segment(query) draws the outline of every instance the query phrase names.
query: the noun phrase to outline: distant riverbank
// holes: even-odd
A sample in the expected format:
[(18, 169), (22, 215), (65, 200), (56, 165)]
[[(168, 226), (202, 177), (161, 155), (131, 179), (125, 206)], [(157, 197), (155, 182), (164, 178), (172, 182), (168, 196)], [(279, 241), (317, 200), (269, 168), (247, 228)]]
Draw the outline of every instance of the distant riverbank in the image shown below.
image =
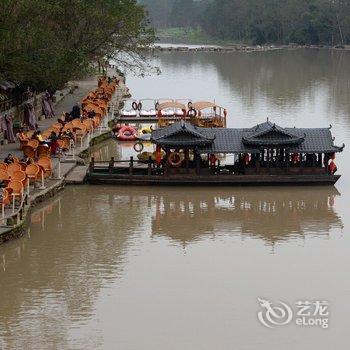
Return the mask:
[(287, 45), (277, 45), (273, 44), (265, 45), (253, 45), (241, 44), (219, 45), (208, 45), (204, 44), (202, 45), (182, 44), (162, 43), (158, 43), (149, 48), (153, 51), (177, 51), (184, 52), (188, 51), (195, 52), (261, 52), (281, 50), (288, 49), (320, 49), (343, 50), (350, 50), (350, 45), (342, 46), (336, 46), (314, 45), (300, 45), (291, 43)]

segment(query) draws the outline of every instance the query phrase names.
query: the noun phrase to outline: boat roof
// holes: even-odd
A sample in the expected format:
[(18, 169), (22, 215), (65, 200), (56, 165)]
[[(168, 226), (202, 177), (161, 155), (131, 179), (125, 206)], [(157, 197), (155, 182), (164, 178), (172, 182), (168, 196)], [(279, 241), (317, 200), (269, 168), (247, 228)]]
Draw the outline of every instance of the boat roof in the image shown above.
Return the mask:
[(159, 104), (157, 109), (160, 110), (166, 109), (169, 108), (173, 108), (186, 109), (186, 106), (183, 104), (177, 101), (168, 101)]
[(183, 121), (180, 121), (167, 127), (155, 130), (152, 133), (151, 141), (162, 146), (171, 148), (178, 147), (195, 147), (201, 153), (260, 153), (261, 149), (268, 148), (285, 148), (291, 153), (325, 153), (342, 152), (345, 145), (340, 147), (335, 145), (333, 139), (330, 128), (283, 128), (268, 121), (257, 125), (251, 128), (200, 128)]
[(210, 108), (221, 107), (210, 101), (201, 101), (197, 102), (193, 102), (191, 107), (197, 110), (202, 110), (208, 108)]

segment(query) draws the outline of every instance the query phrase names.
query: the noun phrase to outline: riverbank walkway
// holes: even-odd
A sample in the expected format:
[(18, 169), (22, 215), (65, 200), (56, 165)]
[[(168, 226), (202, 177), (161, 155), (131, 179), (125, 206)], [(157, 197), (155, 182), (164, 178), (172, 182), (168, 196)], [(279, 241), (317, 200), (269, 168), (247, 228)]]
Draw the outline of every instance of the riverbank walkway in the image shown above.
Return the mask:
[[(87, 168), (79, 154), (89, 149), (92, 140), (104, 134), (110, 134), (108, 123), (113, 117), (113, 109), (102, 119), (102, 124), (80, 142), (77, 142), (75, 146), (71, 151), (60, 158), (54, 156), (51, 158), (52, 162), (52, 174), (50, 178), (45, 179), (44, 185), (33, 189), (31, 185), (29, 196), (24, 196), (23, 205), (13, 210), (12, 205), (5, 209), (5, 217), (8, 220), (0, 220), (0, 243), (13, 237), (13, 231), (23, 223), (30, 207), (43, 200), (47, 197), (51, 197), (66, 184), (66, 182), (73, 184), (80, 183), (85, 176)], [(94, 76), (83, 80), (77, 81), (71, 83), (75, 88), (70, 92), (66, 91), (64, 97), (54, 106), (56, 117), (46, 119), (38, 118), (37, 124), (39, 130), (43, 131), (56, 122), (58, 117), (64, 112), (70, 112), (74, 104), (83, 100), (89, 92), (97, 88), (98, 77)], [(20, 144), (18, 140), (14, 143), (0, 146), (0, 161), (3, 161), (9, 153), (21, 159), (23, 157), (23, 153), (20, 148)], [(127, 90), (122, 81), (120, 81), (116, 93), (113, 95), (111, 103), (116, 104), (122, 99)]]

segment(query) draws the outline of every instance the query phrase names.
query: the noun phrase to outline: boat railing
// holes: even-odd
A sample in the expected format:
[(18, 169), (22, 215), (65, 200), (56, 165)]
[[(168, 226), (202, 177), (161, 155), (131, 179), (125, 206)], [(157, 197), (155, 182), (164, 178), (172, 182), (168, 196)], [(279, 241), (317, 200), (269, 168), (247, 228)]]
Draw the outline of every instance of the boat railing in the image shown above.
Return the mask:
[[(24, 217), (24, 211), (26, 207), (28, 204), (28, 193), (23, 193), (21, 200), (17, 208), (15, 206), (13, 201), (13, 206), (9, 213), (5, 213), (4, 210), (1, 216), (0, 223), (0, 227), (3, 228), (12, 228), (20, 224)], [(12, 219), (12, 222), (8, 225), (9, 219)], [(3, 207), (4, 209), (4, 204)]]
[(129, 175), (133, 175), (135, 170), (139, 169), (144, 171), (148, 175), (152, 175), (152, 170), (155, 166), (155, 162), (153, 161), (151, 155), (148, 160), (144, 161), (138, 160), (132, 156), (128, 159), (124, 160), (115, 160), (113, 156), (109, 161), (96, 161), (92, 156), (89, 166), (89, 172), (92, 173), (97, 170), (107, 170), (111, 174), (116, 170), (118, 170), (118, 164), (124, 165), (128, 165), (128, 167), (122, 167), (122, 169), (128, 169)]

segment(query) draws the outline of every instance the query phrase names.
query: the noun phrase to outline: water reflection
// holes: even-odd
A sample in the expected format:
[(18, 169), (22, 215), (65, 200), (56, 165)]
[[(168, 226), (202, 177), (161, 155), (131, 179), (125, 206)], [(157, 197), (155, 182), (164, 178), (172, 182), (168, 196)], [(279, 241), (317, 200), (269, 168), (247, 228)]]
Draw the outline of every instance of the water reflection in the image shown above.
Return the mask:
[[(31, 224), (27, 235), (23, 238), (0, 247), (1, 266), (0, 273), (1, 286), (0, 291), (1, 308), (0, 319), (0, 338), (5, 337), (8, 349), (45, 348), (46, 339), (50, 339), (50, 348), (61, 348), (68, 349), (75, 348), (71, 342), (71, 326), (79, 327), (93, 317), (96, 297), (102, 288), (107, 287), (122, 272), (126, 257), (126, 247), (136, 234), (134, 230), (139, 208), (136, 200), (133, 209), (136, 214), (127, 219), (131, 204), (120, 201), (117, 210), (113, 211), (113, 198), (104, 192), (100, 192), (92, 196), (86, 186), (83, 190), (69, 189), (57, 198), (34, 211), (30, 217)], [(95, 335), (88, 344), (89, 334), (84, 336), (84, 348), (91, 348), (99, 342)]]
[(183, 244), (198, 240), (204, 235), (209, 234), (213, 237), (224, 234), (238, 234), (264, 240), (269, 244), (273, 244), (278, 241), (301, 237), (307, 234), (319, 236), (328, 235), (332, 228), (342, 228), (342, 221), (333, 208), (334, 202), (339, 193), (335, 188), (316, 188), (312, 190), (297, 189), (293, 190), (269, 188), (264, 190), (250, 189), (231, 191), (224, 190), (218, 191), (210, 196), (200, 191), (195, 197), (192, 193), (167, 193), (156, 198), (156, 213), (152, 220), (152, 235), (164, 235)]
[(307, 237), (327, 237), (337, 229), (342, 229), (342, 220), (333, 207), (339, 193), (335, 188), (246, 188), (241, 189), (219, 188), (197, 188), (180, 191), (176, 188), (108, 187), (83, 186), (67, 189), (58, 197), (33, 211), (28, 233), (24, 238), (9, 243), (0, 247), (1, 310), (0, 317), (0, 336), (6, 339), (7, 348), (46, 348), (46, 339), (50, 339), (50, 348), (99, 348), (103, 343), (102, 330), (96, 324), (97, 301), (103, 291), (117, 288), (115, 282), (123, 279), (126, 273), (124, 269), (134, 257), (147, 254), (148, 249), (143, 248), (150, 242), (158, 242), (172, 249), (174, 244), (181, 246), (203, 242), (211, 245), (225, 237), (252, 237), (270, 246), (282, 241), (303, 240)]

